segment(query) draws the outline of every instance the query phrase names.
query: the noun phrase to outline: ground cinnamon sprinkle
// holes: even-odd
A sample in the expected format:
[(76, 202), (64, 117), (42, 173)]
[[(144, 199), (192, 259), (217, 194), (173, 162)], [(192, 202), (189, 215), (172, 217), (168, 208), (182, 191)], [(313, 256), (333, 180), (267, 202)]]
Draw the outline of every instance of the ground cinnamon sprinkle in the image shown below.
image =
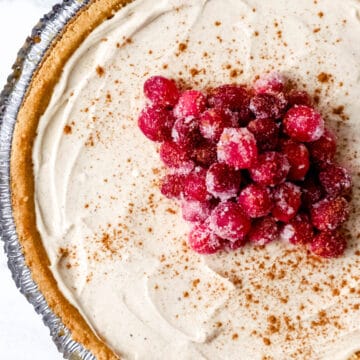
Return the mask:
[(64, 128), (64, 133), (67, 134), (67, 135), (72, 133), (72, 127), (69, 125), (65, 125)]
[(321, 72), (317, 77), (318, 81), (322, 83), (328, 83), (332, 76), (330, 75), (332, 74), (328, 74), (324, 72)]
[(105, 73), (105, 71), (103, 67), (99, 66), (97, 66), (96, 69), (96, 71), (99, 77), (103, 77)]

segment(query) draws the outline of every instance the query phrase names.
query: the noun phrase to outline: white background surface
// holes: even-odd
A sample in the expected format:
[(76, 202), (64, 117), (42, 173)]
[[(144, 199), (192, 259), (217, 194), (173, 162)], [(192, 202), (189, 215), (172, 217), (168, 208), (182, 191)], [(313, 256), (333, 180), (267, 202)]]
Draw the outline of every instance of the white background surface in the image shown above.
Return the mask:
[[(51, 339), (48, 330), (43, 324), (41, 319), (36, 313), (33, 308), (20, 293), (17, 289), (6, 264), (6, 258), (3, 251), (3, 244), (0, 240), (0, 360), (57, 360), (62, 359)], [(2, 89), (11, 70), (11, 66), (15, 60), (17, 52), (23, 44), (26, 38), (30, 33), (32, 28), (43, 14), (47, 13), (58, 0), (0, 0), (0, 88)]]

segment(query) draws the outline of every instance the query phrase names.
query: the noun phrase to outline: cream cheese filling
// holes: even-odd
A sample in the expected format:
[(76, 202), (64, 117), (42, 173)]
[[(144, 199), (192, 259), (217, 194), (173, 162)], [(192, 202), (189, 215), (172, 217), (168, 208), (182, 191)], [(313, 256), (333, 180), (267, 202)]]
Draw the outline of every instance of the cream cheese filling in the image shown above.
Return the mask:
[[(47, 109), (40, 121), (33, 152), (37, 225), (51, 263), (51, 269), (63, 294), (82, 314), (91, 327), (120, 355), (127, 359), (335, 359), (346, 359), (360, 348), (360, 223), (359, 216), (360, 162), (358, 153), (360, 133), (360, 2), (356, 0), (311, 1), (211, 0), (135, 0), (95, 30), (67, 63)], [(319, 108), (339, 137), (339, 159), (354, 175), (353, 213), (348, 225), (349, 247), (344, 258), (328, 261), (316, 259), (302, 250), (279, 241), (262, 249), (247, 247), (234, 253), (202, 257), (188, 250), (186, 240), (188, 228), (176, 204), (162, 197), (158, 189), (159, 178), (163, 172), (155, 146), (143, 136), (137, 127), (137, 116), (144, 103), (142, 85), (149, 76), (159, 74), (181, 80), (187, 86), (201, 89), (230, 82), (251, 83), (257, 75), (274, 69), (281, 72), (319, 98)]]

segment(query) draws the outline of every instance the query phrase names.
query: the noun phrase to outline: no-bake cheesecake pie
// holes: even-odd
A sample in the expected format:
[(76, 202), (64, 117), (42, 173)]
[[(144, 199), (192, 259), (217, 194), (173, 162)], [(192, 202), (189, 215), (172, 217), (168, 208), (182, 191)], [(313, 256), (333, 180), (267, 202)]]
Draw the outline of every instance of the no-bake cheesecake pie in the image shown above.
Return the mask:
[[(70, 329), (74, 337), (101, 359), (351, 359), (360, 349), (360, 231), (359, 207), (360, 165), (359, 151), (360, 123), (360, 2), (356, 0), (263, 1), (259, 0), (133, 0), (93, 0), (69, 23), (49, 50), (34, 76), (18, 116), (12, 144), (11, 179), (14, 218), (27, 263), (49, 305)], [(235, 250), (202, 255), (191, 250), (187, 242), (190, 226), (183, 218), (178, 203), (164, 196), (159, 189), (165, 170), (158, 153), (158, 146), (146, 138), (138, 126), (138, 119), (146, 101), (143, 91), (144, 82), (155, 74), (174, 80), (183, 89), (213, 89), (224, 84), (252, 84), (258, 75), (275, 71), (283, 74), (291, 85), (310, 94), (317, 108), (337, 137), (337, 159), (352, 175), (353, 186), (350, 218), (343, 228), (349, 246), (340, 258), (325, 259), (283, 241), (273, 241), (265, 246), (242, 246)]]

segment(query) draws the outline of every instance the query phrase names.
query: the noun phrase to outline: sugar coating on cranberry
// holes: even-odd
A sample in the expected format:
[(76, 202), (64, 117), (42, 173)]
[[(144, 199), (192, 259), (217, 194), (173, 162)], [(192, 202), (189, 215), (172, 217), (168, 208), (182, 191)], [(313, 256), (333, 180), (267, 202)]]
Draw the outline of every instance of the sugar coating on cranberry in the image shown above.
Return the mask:
[(236, 251), (237, 250), (245, 246), (247, 242), (247, 238), (245, 237), (242, 239), (238, 240), (234, 242), (233, 241), (223, 240), (223, 246), (224, 250)]
[(288, 105), (292, 106), (297, 105), (313, 106), (312, 105), (312, 101), (310, 95), (305, 91), (301, 91), (294, 89), (292, 89), (287, 93), (286, 98), (287, 96)]
[(274, 206), (272, 210), (272, 214), (276, 220), (284, 222), (288, 222), (295, 217), (300, 207), (301, 203), (301, 191), (300, 187), (290, 182), (286, 182), (277, 186), (274, 190), (273, 194), (274, 202)]
[(312, 108), (308, 106), (302, 105), (296, 105), (289, 110), (286, 114), (283, 120), (284, 132), (296, 141), (303, 142), (312, 142), (320, 139), (324, 132), (324, 121), (322, 117), (319, 112)]
[(180, 118), (176, 120), (173, 126), (172, 131), (172, 137), (173, 141), (180, 145), (182, 147), (189, 149), (193, 147), (201, 138), (200, 132), (199, 131), (197, 119), (190, 117), (185, 118)]
[(352, 185), (352, 181), (350, 175), (346, 169), (338, 165), (330, 164), (320, 171), (319, 176), (319, 180), (326, 193), (332, 196), (347, 195), (351, 191)]
[(206, 110), (206, 96), (199, 91), (195, 90), (187, 90), (181, 95), (174, 109), (174, 114), (176, 118), (199, 117), (202, 112)]
[(138, 119), (138, 125), (140, 129), (146, 137), (153, 141), (158, 142), (165, 141), (171, 138), (171, 131), (175, 120), (171, 112), (160, 106), (156, 104), (145, 106), (141, 112)]
[(249, 107), (250, 109), (257, 119), (271, 118), (275, 119), (279, 119), (283, 114), (286, 108), (287, 104), (286, 98), (283, 93), (271, 94), (264, 93), (256, 95), (251, 99)]
[(234, 242), (243, 239), (247, 234), (250, 231), (251, 225), (250, 219), (248, 217), (243, 211), (239, 204), (229, 201), (224, 201), (217, 205), (217, 206), (212, 212), (210, 218), (210, 226), (214, 233), (223, 239), (228, 240)]
[(258, 148), (262, 151), (271, 150), (275, 150), (278, 144), (279, 136), (279, 126), (273, 119), (267, 118), (262, 119), (257, 119), (250, 121), (247, 127), (249, 131), (253, 134), (257, 142)]
[(269, 216), (255, 220), (249, 233), (248, 238), (250, 242), (256, 245), (262, 246), (274, 241), (278, 239), (279, 235), (279, 227), (277, 223), (273, 217)]
[(184, 220), (191, 222), (204, 222), (210, 215), (212, 209), (212, 205), (210, 201), (202, 202), (194, 200), (182, 200), (181, 205), (182, 215)]
[(319, 230), (334, 230), (341, 226), (344, 222), (348, 220), (350, 212), (350, 208), (348, 203), (345, 198), (341, 197), (335, 198), (326, 198), (314, 204), (310, 210), (312, 224)]
[(219, 140), (222, 133), (225, 127), (231, 127), (232, 124), (229, 118), (223, 113), (225, 112), (220, 109), (213, 108), (208, 110), (201, 114), (199, 121), (199, 126), (202, 136), (206, 139), (217, 142)]
[(184, 178), (183, 185), (183, 195), (186, 200), (194, 200), (204, 202), (211, 199), (211, 195), (208, 193), (206, 185), (206, 170), (200, 167), (197, 167), (190, 173)]
[(192, 149), (191, 154), (191, 159), (198, 165), (205, 166), (203, 167), (208, 167), (212, 164), (217, 160), (217, 147), (214, 143), (209, 141), (203, 140), (196, 145), (195, 148)]
[(285, 181), (290, 169), (290, 165), (288, 160), (285, 155), (278, 152), (265, 152), (258, 157), (258, 160), (254, 166), (249, 169), (250, 175), (253, 181), (260, 185), (265, 186), (275, 186)]
[(299, 213), (292, 219), (288, 223), (284, 225), (281, 231), (281, 238), (295, 245), (304, 245), (311, 242), (313, 239), (314, 233), (314, 229), (309, 217), (306, 213)]
[(276, 72), (272, 72), (270, 73), (264, 74), (262, 75), (255, 81), (254, 85), (254, 89), (257, 94), (270, 93), (275, 93), (282, 92), (284, 88), (285, 81), (284, 76), (280, 73)]
[(313, 240), (309, 247), (312, 252), (316, 255), (325, 258), (337, 258), (343, 255), (347, 247), (347, 243), (345, 237), (338, 231), (325, 231), (319, 233)]
[(220, 238), (213, 233), (206, 222), (204, 223), (193, 226), (189, 234), (188, 241), (190, 248), (196, 252), (200, 254), (213, 254), (219, 251), (222, 247), (222, 242)]
[(256, 141), (254, 135), (250, 131), (245, 128), (225, 128), (217, 145), (217, 152), (218, 160), (224, 162), (230, 166), (232, 166), (237, 169), (247, 169), (253, 166), (256, 162), (258, 155), (258, 151)]
[(285, 155), (289, 162), (290, 166), (290, 170), (288, 175), (288, 179), (294, 181), (303, 180), (309, 170), (310, 166), (309, 152), (304, 144), (298, 143), (291, 140), (286, 140), (288, 141), (284, 141), (281, 147), (282, 151)]
[(144, 93), (147, 98), (152, 102), (160, 105), (167, 106), (174, 106), (177, 102), (179, 98), (180, 94), (175, 81), (161, 76), (154, 76), (145, 81), (144, 86)]
[(188, 155), (185, 149), (181, 147), (177, 144), (170, 141), (166, 141), (161, 144), (160, 149), (160, 157), (164, 164), (168, 166), (169, 168), (182, 170), (184, 172), (188, 172), (190, 171), (195, 167), (193, 162)]
[(323, 136), (318, 140), (308, 144), (308, 148), (310, 152), (311, 156), (313, 162), (319, 165), (323, 166), (333, 161), (336, 153), (337, 144), (336, 143), (336, 138), (333, 132), (328, 129), (325, 129)]
[(181, 194), (183, 190), (183, 184), (184, 176), (179, 174), (166, 174), (161, 181), (161, 185), (160, 189), (162, 194), (168, 198), (171, 199), (180, 199)]
[(269, 189), (255, 184), (251, 184), (244, 188), (241, 192), (238, 199), (238, 202), (241, 206), (243, 210), (248, 216), (252, 218), (256, 218), (265, 216), (269, 214), (273, 205)]
[(236, 197), (239, 191), (241, 182), (241, 173), (233, 168), (224, 163), (213, 163), (208, 170), (206, 176), (206, 184), (208, 192), (216, 198), (218, 198), (222, 201), (227, 200), (231, 198)]

